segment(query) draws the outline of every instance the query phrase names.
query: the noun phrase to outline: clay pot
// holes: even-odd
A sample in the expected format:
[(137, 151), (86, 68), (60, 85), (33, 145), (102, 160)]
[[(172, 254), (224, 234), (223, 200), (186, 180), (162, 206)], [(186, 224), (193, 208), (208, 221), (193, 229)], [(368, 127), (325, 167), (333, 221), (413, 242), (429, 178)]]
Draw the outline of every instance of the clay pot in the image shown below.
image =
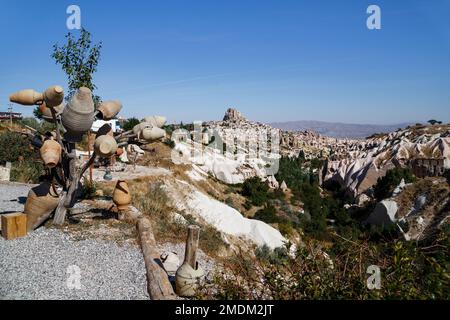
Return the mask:
[(116, 185), (115, 189), (113, 193), (113, 200), (114, 204), (116, 204), (119, 210), (127, 210), (128, 206), (131, 202), (131, 197), (129, 188), (127, 182), (122, 180), (119, 180)]
[(32, 89), (26, 89), (15, 93), (10, 96), (10, 101), (16, 103), (24, 105), (29, 105), (42, 104), (44, 100), (43, 94), (36, 91)]
[(58, 106), (63, 103), (64, 96), (64, 92), (62, 87), (60, 86), (52, 86), (47, 89), (43, 94), (44, 100), (48, 108), (49, 107), (54, 107)]
[(185, 262), (180, 267), (177, 271), (175, 277), (176, 292), (178, 296), (185, 297), (193, 297), (195, 294), (197, 289), (200, 282), (204, 277), (204, 271), (197, 265), (197, 270), (193, 269), (189, 264)]
[(157, 127), (153, 127), (151, 128), (146, 128), (142, 130), (139, 136), (141, 138), (149, 142), (155, 141), (164, 137), (165, 137), (166, 131)]
[(122, 148), (118, 148), (116, 152), (116, 156), (120, 156), (124, 153), (124, 149)]
[(94, 119), (94, 115), (95, 109), (91, 90), (85, 87), (81, 87), (66, 106), (61, 116), (61, 120), (64, 127), (67, 131), (64, 136), (65, 139), (70, 142), (81, 142), (83, 135), (91, 129)]
[(106, 158), (110, 157), (116, 153), (118, 147), (117, 143), (115, 139), (109, 135), (104, 135), (97, 137), (94, 143), (94, 148), (95, 152), (98, 156), (102, 158)]
[(103, 135), (108, 135), (112, 137), (114, 136), (114, 134), (111, 127), (108, 123), (105, 123), (104, 125), (97, 130), (96, 138), (97, 138)]
[[(41, 111), (43, 119), (47, 121), (47, 122), (54, 123), (52, 115), (51, 110), (48, 106), (47, 108), (47, 104), (44, 102), (43, 104), (39, 106), (39, 110)], [(55, 110), (56, 116), (58, 116), (62, 113), (64, 108), (64, 104), (62, 103), (52, 108)]]
[(147, 122), (142, 122), (133, 127), (133, 133), (137, 135), (140, 134), (141, 131), (146, 128), (152, 128), (153, 126), (153, 125)]
[(167, 119), (165, 117), (161, 116), (149, 116), (144, 118), (144, 122), (150, 123), (151, 124), (159, 128), (163, 127), (166, 123)]
[(33, 188), (29, 191), (27, 200), (24, 207), (24, 213), (27, 214), (27, 230), (32, 231), (44, 222), (51, 214), (55, 210), (57, 206), (59, 201), (59, 197), (48, 182), (45, 182)]
[(40, 155), (46, 167), (51, 168), (55, 167), (60, 161), (62, 148), (60, 144), (54, 140), (46, 140), (40, 149)]
[(102, 103), (101, 104), (97, 110), (98, 112), (97, 117), (100, 119), (107, 121), (112, 119), (119, 113), (122, 108), (122, 103), (119, 101), (106, 101)]

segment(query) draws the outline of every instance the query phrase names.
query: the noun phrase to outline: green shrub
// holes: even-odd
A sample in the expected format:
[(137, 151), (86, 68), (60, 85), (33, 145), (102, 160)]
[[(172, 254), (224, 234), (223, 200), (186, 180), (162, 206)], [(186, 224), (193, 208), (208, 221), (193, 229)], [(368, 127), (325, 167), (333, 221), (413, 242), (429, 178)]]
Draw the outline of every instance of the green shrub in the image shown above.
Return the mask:
[(129, 131), (133, 129), (134, 127), (135, 126), (141, 122), (136, 118), (134, 117), (127, 119), (124, 123), (122, 127), (123, 130), (125, 131)]
[(262, 181), (259, 177), (252, 177), (252, 178), (245, 180), (242, 186), (241, 194), (249, 199), (252, 205), (259, 206), (263, 205), (268, 199), (268, 195), (269, 187), (267, 183)]
[(12, 132), (5, 132), (0, 134), (0, 150), (3, 150), (0, 153), (0, 163), (10, 162), (12, 163), (18, 161), (21, 156), (24, 160), (28, 159), (37, 158), (36, 152), (32, 148), (28, 139), (22, 135)]
[[(404, 242), (371, 243), (364, 239), (349, 241), (340, 237), (333, 237), (331, 244), (331, 248), (325, 251), (320, 244), (313, 240), (304, 239), (305, 244), (298, 247), (295, 257), (287, 254), (287, 248), (273, 251), (266, 247), (258, 248), (255, 253), (255, 258), (239, 252), (224, 262), (224, 268), (214, 279), (212, 284), (201, 287), (200, 298), (207, 299), (239, 299), (243, 300), (264, 299), (286, 300), (305, 299), (363, 300), (378, 299), (448, 299), (450, 295), (450, 277), (448, 265), (450, 258), (448, 248), (450, 244), (448, 231), (440, 233), (436, 239), (428, 243)], [(381, 270), (381, 289), (371, 290), (367, 288), (368, 275), (365, 270), (372, 265), (378, 265)]]
[(374, 195), (377, 200), (380, 201), (387, 198), (391, 196), (394, 189), (398, 186), (402, 179), (404, 179), (406, 183), (410, 183), (415, 181), (416, 179), (412, 172), (410, 168), (396, 168), (388, 171), (384, 177), (379, 178), (374, 188)]
[(89, 179), (84, 178), (84, 182), (82, 186), (82, 191), (81, 198), (84, 199), (93, 199), (96, 195), (97, 187), (95, 181), (92, 181)]
[(268, 223), (277, 223), (283, 221), (281, 220), (284, 220), (277, 216), (277, 214), (276, 210), (274, 206), (270, 204), (266, 204), (264, 208), (257, 211), (254, 217), (254, 219), (255, 219)]
[(165, 139), (163, 142), (163, 143), (171, 148), (171, 149), (175, 148), (176, 144), (175, 143), (172, 139)]
[(43, 174), (44, 170), (43, 164), (41, 162), (34, 160), (27, 160), (19, 162), (13, 162), (12, 165), (10, 175), (10, 180), (12, 181), (24, 183), (38, 183), (42, 174)]

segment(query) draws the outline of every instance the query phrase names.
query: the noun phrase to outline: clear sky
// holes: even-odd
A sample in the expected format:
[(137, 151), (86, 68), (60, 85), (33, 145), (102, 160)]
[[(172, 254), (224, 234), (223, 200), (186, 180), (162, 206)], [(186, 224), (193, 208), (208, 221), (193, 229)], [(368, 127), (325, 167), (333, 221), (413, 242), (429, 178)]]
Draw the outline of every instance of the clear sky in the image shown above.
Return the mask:
[[(412, 121), (424, 121), (433, 118), (450, 123), (450, 0), (372, 1), (356, 0), (328, 1), (246, 0), (134, 1), (0, 0), (0, 111), (6, 111), (9, 93), (25, 88), (42, 90), (51, 85), (67, 83), (64, 73), (51, 59), (52, 45), (57, 42), (62, 44), (66, 33), (67, 5), (74, 4), (80, 6), (82, 13), (82, 26), (91, 32), (95, 41), (103, 41), (104, 45), (98, 71), (93, 78), (103, 99), (119, 99), (124, 103), (123, 115), (141, 117), (152, 114), (166, 115), (171, 122), (220, 119), (228, 107), (235, 107), (250, 119), (264, 122), (299, 120), (316, 120), (361, 123), (388, 124)], [(366, 26), (367, 8), (372, 3), (381, 7), (381, 30), (368, 30)], [(30, 114), (30, 109), (15, 105), (14, 110)]]

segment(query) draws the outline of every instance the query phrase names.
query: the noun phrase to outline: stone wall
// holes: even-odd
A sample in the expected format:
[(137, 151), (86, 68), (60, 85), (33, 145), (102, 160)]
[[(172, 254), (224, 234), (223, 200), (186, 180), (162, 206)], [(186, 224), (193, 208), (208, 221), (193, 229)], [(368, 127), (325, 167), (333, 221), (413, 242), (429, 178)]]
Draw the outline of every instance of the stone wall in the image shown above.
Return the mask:
[(421, 178), (431, 176), (431, 177), (436, 176), (442, 176), (445, 170), (444, 165), (444, 158), (421, 158), (419, 159), (414, 159), (410, 161), (410, 166), (413, 172), (416, 176)]

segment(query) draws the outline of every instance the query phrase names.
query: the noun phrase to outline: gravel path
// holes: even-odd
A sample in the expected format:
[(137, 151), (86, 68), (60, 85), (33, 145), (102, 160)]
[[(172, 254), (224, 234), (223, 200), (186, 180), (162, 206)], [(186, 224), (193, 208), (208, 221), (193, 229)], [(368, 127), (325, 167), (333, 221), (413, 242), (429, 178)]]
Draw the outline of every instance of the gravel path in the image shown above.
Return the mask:
[[(148, 299), (146, 287), (146, 276), (142, 253), (138, 247), (129, 245), (119, 246), (112, 242), (93, 240), (73, 241), (69, 235), (58, 230), (41, 228), (24, 238), (11, 241), (6, 241), (0, 237), (0, 299), (94, 299), (118, 300), (127, 299)], [(81, 289), (72, 289), (77, 286), (76, 281), (69, 281), (77, 279), (76, 268), (71, 270), (69, 266), (78, 266), (80, 271), (80, 279)]]

